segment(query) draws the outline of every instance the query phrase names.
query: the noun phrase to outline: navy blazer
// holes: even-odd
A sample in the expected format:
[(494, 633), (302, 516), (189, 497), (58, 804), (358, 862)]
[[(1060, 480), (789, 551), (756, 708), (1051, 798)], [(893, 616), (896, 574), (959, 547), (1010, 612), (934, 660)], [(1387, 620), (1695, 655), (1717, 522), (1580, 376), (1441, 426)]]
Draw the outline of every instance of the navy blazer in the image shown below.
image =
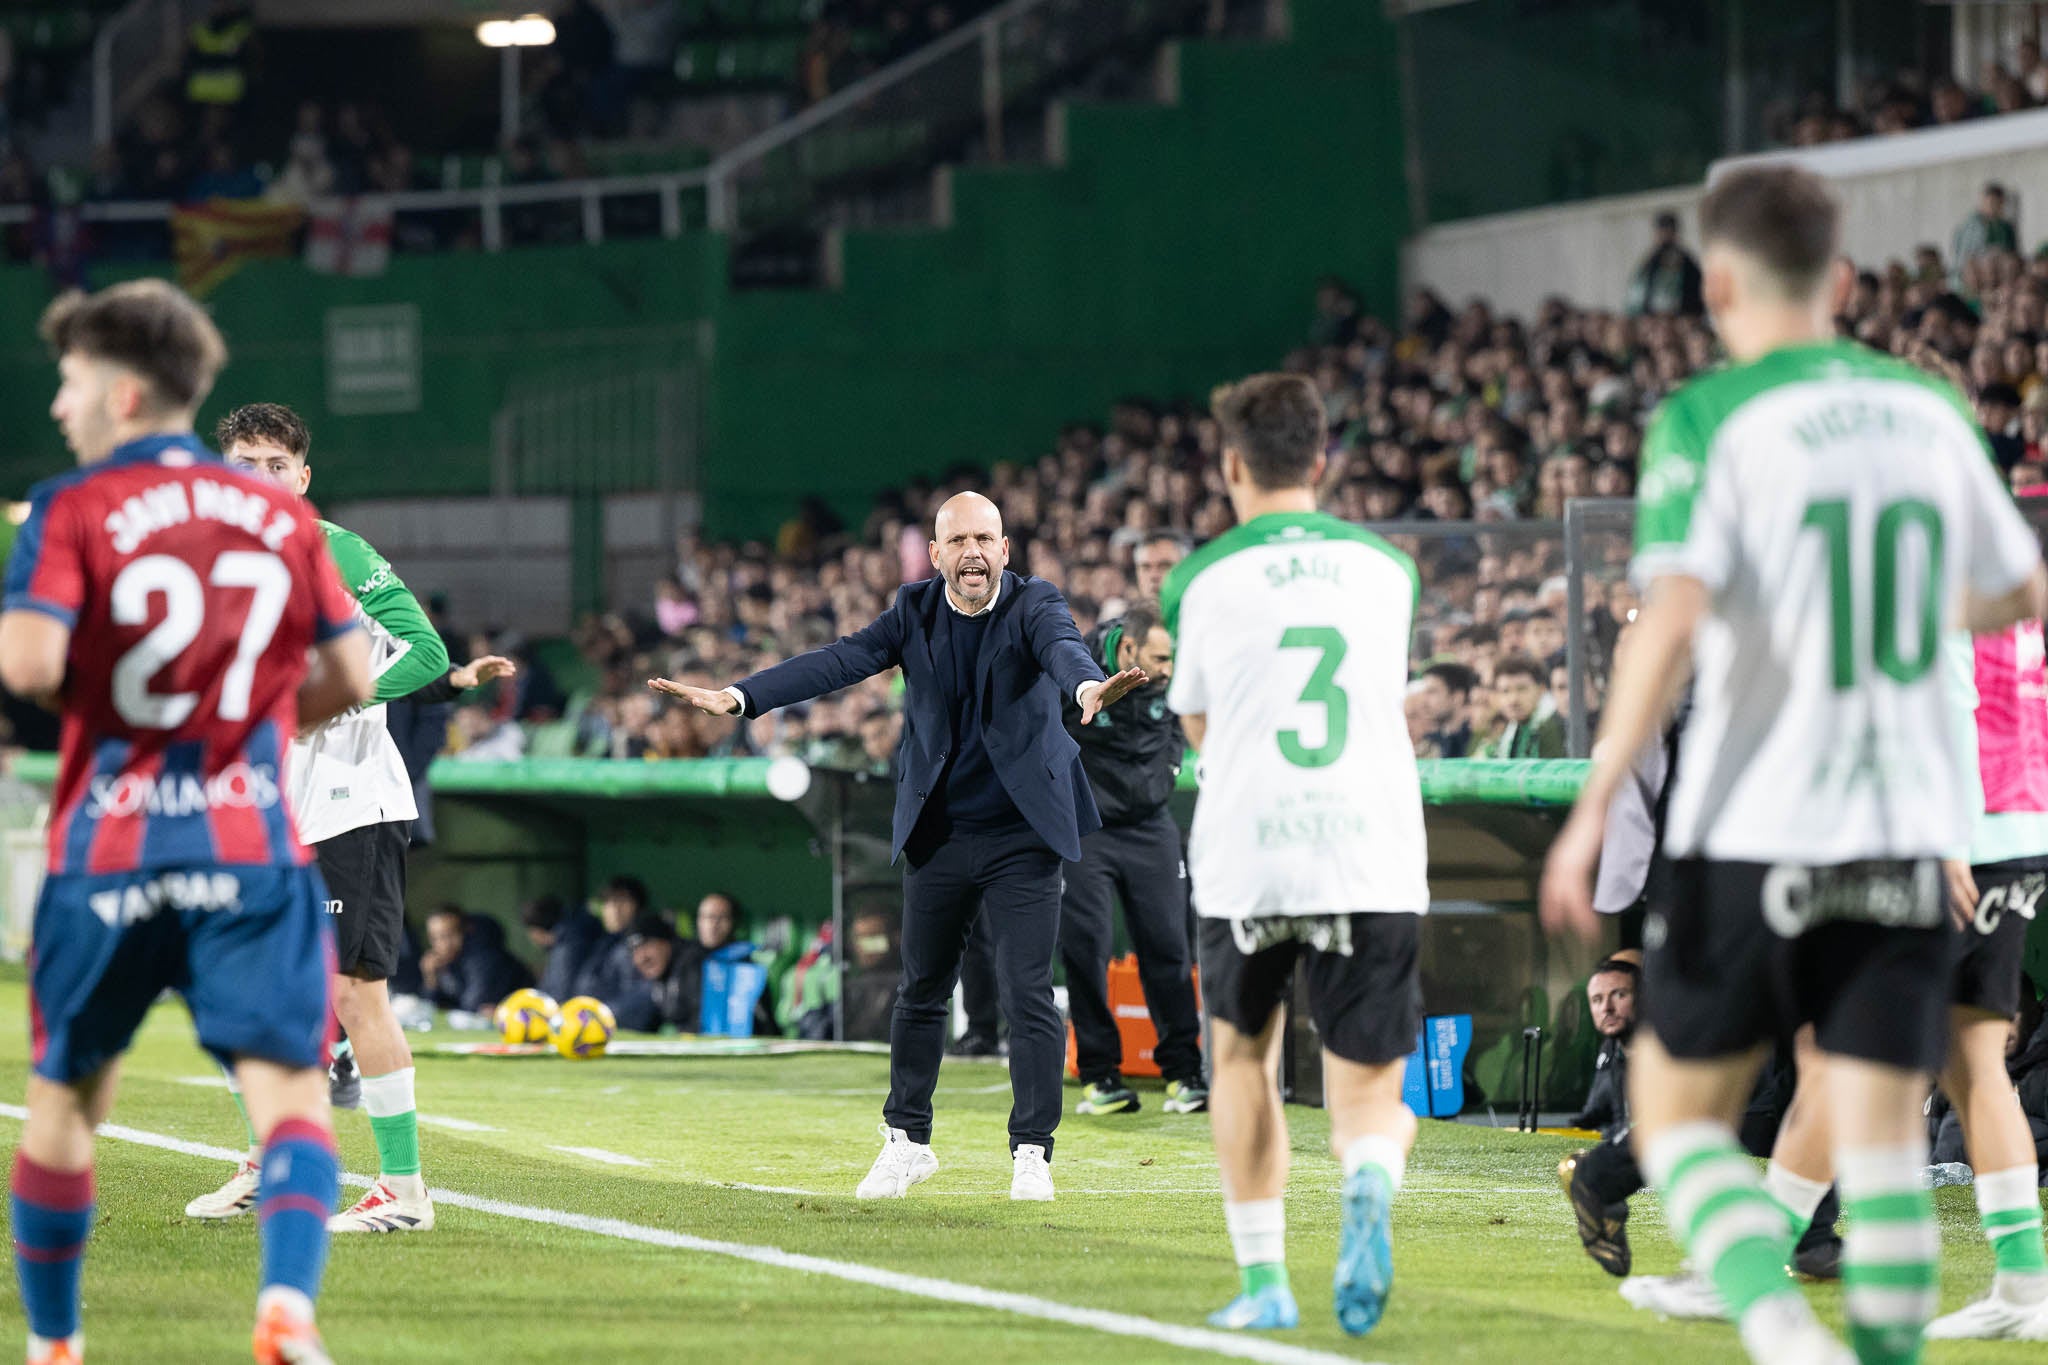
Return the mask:
[[(981, 690), (984, 744), (1009, 796), (1034, 831), (1066, 861), (1079, 861), (1081, 837), (1102, 824), (1076, 746), (1062, 722), (1061, 700), (1087, 681), (1105, 681), (1105, 674), (1087, 651), (1062, 595), (1049, 582), (1006, 571), (979, 658), (976, 684)], [(902, 586), (890, 608), (864, 629), (740, 681), (749, 717), (843, 689), (899, 664), (905, 672), (904, 729), (898, 758), (892, 856), (900, 856), (931, 793), (939, 788), (952, 744), (950, 704), (942, 694), (933, 654), (947, 648), (955, 612), (946, 600), (943, 577)]]

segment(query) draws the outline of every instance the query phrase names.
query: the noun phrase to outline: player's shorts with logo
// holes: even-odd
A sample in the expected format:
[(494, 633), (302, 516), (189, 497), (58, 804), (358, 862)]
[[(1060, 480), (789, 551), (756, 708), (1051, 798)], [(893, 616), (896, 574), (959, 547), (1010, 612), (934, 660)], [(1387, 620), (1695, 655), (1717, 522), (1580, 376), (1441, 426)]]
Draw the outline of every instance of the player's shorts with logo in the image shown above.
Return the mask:
[(1265, 916), (1238, 921), (1203, 916), (1197, 929), (1202, 998), (1208, 1013), (1248, 1035), (1262, 1031), (1290, 994), (1297, 960), (1304, 961), (1310, 1016), (1325, 1050), (1360, 1065), (1382, 1065), (1414, 1053), (1423, 1015), (1418, 963), (1420, 915), (1412, 913), (1354, 913), (1331, 915)]
[(2048, 887), (2048, 858), (2027, 858), (1974, 867), (1973, 876), (1980, 896), (1973, 926), (1963, 935), (1953, 983), (1952, 1003), (1981, 1009), (2009, 1019), (2020, 1007), (2026, 939)]
[(1815, 1026), (1818, 1045), (1829, 1052), (1906, 1069), (1937, 1071), (1945, 1051), (1955, 935), (1947, 916), (1941, 866), (1934, 860), (1873, 860), (1829, 868), (1691, 859), (1674, 861), (1668, 894), (1652, 908), (1645, 926), (1644, 1013), (1660, 1042), (1674, 1056), (1695, 1060), (1723, 1057), (1787, 1038), (1807, 1022)]
[(368, 981), (386, 980), (396, 972), (403, 930), (409, 821), (394, 821), (356, 827), (312, 845), (329, 892), (328, 909), (334, 928), (340, 973)]
[(34, 1070), (48, 1080), (66, 1084), (88, 1076), (124, 1051), (148, 1010), (166, 988), (186, 999), (200, 1043), (224, 1063), (239, 1054), (297, 1068), (325, 1063), (330, 1026), (329, 984), (334, 954), (320, 875), (309, 866), (215, 865), (94, 875), (58, 874), (45, 879), (36, 910), (30, 972)]

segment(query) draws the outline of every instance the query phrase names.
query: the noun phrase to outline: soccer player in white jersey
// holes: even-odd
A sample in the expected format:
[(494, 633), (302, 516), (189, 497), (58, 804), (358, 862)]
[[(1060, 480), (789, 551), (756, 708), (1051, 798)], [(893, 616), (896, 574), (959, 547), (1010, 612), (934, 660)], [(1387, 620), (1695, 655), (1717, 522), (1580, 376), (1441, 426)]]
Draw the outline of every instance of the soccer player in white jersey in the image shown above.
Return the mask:
[[(1949, 624), (1985, 633), (2040, 614), (2048, 588), (2036, 540), (2003, 491), (1963, 401), (1946, 383), (1833, 336), (1831, 316), (1850, 279), (1836, 260), (1839, 208), (1824, 184), (1800, 168), (1766, 167), (1728, 174), (1701, 201), (1705, 297), (1732, 364), (1683, 387), (1656, 414), (1645, 444), (1634, 573), (1647, 598), (1613, 685), (1591, 778), (1551, 853), (1541, 895), (1546, 926), (1595, 933), (1589, 895), (1603, 813), (1630, 757), (1653, 732), (1691, 655), (1698, 679), (1670, 798), (1664, 849), (1674, 862), (1673, 885), (1646, 922), (1645, 1022), (1631, 1055), (1635, 1142), (1679, 1239), (1719, 1288), (1754, 1360), (1913, 1362), (1937, 1300), (1939, 1236), (1921, 1174), (1928, 1148), (1920, 1108), (1945, 1047), (1953, 949), (1939, 859), (1968, 842), (1968, 795), (1938, 662)], [(1736, 1143), (1732, 1125), (1771, 1038), (1809, 1022), (1823, 1057), (1836, 1172), (1848, 1223), (1843, 1281), (1854, 1356), (1817, 1321), (1784, 1270), (1794, 1228)]]
[(1162, 591), (1163, 614), (1179, 655), (1168, 698), (1200, 756), (1201, 789), (1189, 847), (1204, 998), (1212, 1029), (1212, 1123), (1241, 1292), (1209, 1322), (1231, 1329), (1295, 1327), (1299, 1315), (1283, 1263), (1289, 1147), (1278, 1082), (1285, 1002), (1297, 961), (1305, 964), (1311, 1014), (1323, 1046), (1324, 1093), (1334, 1153), (1343, 1164), (1343, 1223), (1333, 1302), (1340, 1326), (1357, 1336), (1379, 1322), (1391, 1287), (1390, 1210), (1417, 1127), (1402, 1099), (1403, 1071), (1420, 1027), (1419, 920), (1428, 903), (1419, 783), (1403, 715), (1408, 646), (1419, 582), (1413, 561), (1373, 534), (1316, 511), (1314, 485), (1324, 470), (1325, 411), (1314, 385), (1299, 376), (1264, 374), (1216, 391), (1211, 405), (1223, 432), (1223, 475), (1240, 523), (1174, 568)]

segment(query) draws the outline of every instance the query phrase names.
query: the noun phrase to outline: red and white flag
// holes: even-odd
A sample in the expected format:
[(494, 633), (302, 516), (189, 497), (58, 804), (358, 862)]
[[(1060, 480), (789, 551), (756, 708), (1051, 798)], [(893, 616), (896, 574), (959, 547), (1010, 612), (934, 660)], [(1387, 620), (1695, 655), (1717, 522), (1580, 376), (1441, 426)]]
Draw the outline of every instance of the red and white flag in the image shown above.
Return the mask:
[(305, 247), (305, 261), (309, 268), (322, 273), (363, 277), (383, 275), (389, 264), (393, 231), (393, 208), (388, 197), (354, 197), (325, 201), (313, 206)]

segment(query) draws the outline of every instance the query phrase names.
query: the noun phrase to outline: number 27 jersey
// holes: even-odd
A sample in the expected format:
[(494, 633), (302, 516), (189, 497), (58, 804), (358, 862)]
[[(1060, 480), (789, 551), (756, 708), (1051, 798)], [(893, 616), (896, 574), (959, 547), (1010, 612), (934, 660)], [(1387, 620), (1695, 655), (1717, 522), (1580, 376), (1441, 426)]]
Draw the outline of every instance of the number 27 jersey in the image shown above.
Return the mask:
[(1162, 589), (1162, 608), (1177, 649), (1167, 703), (1179, 714), (1205, 716), (1200, 791), (1190, 838), (1189, 869), (1198, 914), (1216, 918), (1373, 912), (1421, 912), (1427, 908), (1426, 853), (1418, 774), (1403, 715), (1408, 645), (1419, 583), (1413, 561), (1375, 535), (1319, 512), (1259, 516), (1215, 538), (1175, 568)]
[(1711, 610), (1696, 632), (1694, 701), (1669, 800), (1664, 848), (1671, 856), (1821, 866), (1864, 859), (1948, 856), (1967, 844), (1972, 813), (1939, 665), (1943, 637), (1965, 590), (1996, 598), (2023, 584), (2040, 557), (2039, 543), (2000, 485), (1988, 452), (1959, 396), (1944, 382), (1853, 343), (1793, 346), (1693, 381), (1666, 400), (1646, 434), (1634, 573), (1642, 587), (1667, 573), (1696, 579), (1711, 593)]
[(148, 437), (118, 448), (109, 459), (38, 484), (6, 572), (5, 609), (39, 611), (71, 627), (58, 774), (49, 829), (48, 870), (54, 874), (105, 874), (174, 866), (303, 864), (307, 859), (288, 810), (282, 769), (312, 646), (353, 627), (354, 602), (340, 580), (312, 511), (273, 486), (230, 469), (189, 435)]

